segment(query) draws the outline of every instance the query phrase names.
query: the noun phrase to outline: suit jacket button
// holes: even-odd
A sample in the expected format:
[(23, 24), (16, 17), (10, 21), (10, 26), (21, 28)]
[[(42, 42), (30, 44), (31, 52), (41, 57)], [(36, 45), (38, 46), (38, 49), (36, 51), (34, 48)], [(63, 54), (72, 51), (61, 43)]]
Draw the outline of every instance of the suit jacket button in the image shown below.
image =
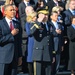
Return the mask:
[(49, 41), (48, 39), (47, 41)]
[(38, 47), (35, 48), (38, 49)]
[(49, 43), (48, 44), (49, 46)]

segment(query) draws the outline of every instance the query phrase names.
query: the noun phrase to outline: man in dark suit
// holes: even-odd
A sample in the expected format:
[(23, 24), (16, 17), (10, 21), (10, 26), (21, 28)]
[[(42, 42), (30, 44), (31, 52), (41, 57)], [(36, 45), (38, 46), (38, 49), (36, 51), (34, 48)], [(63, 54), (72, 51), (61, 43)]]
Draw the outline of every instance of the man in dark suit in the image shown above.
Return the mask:
[(44, 5), (48, 6), (48, 2), (52, 0), (42, 0), (44, 4)]
[(64, 12), (63, 17), (64, 15), (64, 21), (65, 25), (69, 26), (71, 23), (70, 19), (74, 14), (75, 16), (75, 0), (74, 2), (73, 0), (69, 2), (69, 9), (65, 11)]
[(19, 23), (14, 22), (12, 19), (15, 15), (15, 11), (13, 5), (7, 5), (4, 7), (5, 19), (4, 17), (1, 21), (0, 19), (0, 75), (17, 75), (17, 68), (18, 62), (18, 58), (21, 57), (22, 53), (21, 48), (21, 37), (20, 28), (18, 24)]
[[(36, 24), (34, 23), (30, 29), (31, 29), (31, 35), (32, 33), (34, 37), (34, 41), (33, 56), (34, 70), (34, 75), (51, 75), (51, 67), (50, 69), (52, 61), (53, 57), (51, 57), (52, 53), (52, 52), (54, 49), (53, 48), (53, 44), (52, 35), (51, 35), (49, 23), (47, 22), (48, 20), (48, 15), (49, 13), (47, 8), (45, 7), (40, 7), (42, 8), (38, 9), (38, 18)], [(55, 58), (53, 61), (54, 63)]]
[[(64, 22), (64, 42), (65, 40), (64, 49), (64, 56), (65, 54), (64, 58), (65, 56), (64, 60), (65, 58), (65, 63), (66, 63), (65, 67), (67, 70), (67, 67), (69, 56), (68, 57), (69, 53), (68, 50), (69, 52), (69, 40), (67, 36), (67, 27), (71, 25), (71, 20), (70, 20), (73, 15), (74, 15), (75, 9), (75, 1), (74, 0), (70, 0), (69, 5), (69, 10), (68, 8), (65, 12), (64, 10), (63, 16), (64, 20), (63, 18)], [(66, 55), (67, 52), (68, 55)]]
[(57, 0), (52, 0), (48, 2), (49, 12), (52, 12), (52, 8), (55, 6), (59, 6), (64, 9), (64, 3), (62, 3)]
[[(15, 5), (18, 7), (19, 5), (23, 0), (14, 0)], [(34, 0), (30, 0), (30, 3), (33, 4), (37, 1)]]
[(53, 7), (56, 6), (58, 6), (59, 5), (58, 0), (52, 0), (48, 2), (49, 10), (49, 12), (51, 12)]
[[(59, 70), (60, 60), (60, 55), (62, 50), (63, 44), (63, 33), (62, 35), (63, 31), (62, 26), (61, 24), (57, 22), (58, 18), (58, 13), (56, 12), (52, 12), (51, 15), (51, 20), (50, 25), (52, 25), (52, 29), (53, 37), (54, 45), (54, 49), (56, 52), (56, 64), (55, 62), (56, 66), (55, 67), (57, 68), (53, 68), (57, 71)], [(53, 70), (53, 72), (54, 72), (54, 71)]]
[(14, 0), (15, 5), (18, 7), (19, 5), (22, 1), (23, 0)]

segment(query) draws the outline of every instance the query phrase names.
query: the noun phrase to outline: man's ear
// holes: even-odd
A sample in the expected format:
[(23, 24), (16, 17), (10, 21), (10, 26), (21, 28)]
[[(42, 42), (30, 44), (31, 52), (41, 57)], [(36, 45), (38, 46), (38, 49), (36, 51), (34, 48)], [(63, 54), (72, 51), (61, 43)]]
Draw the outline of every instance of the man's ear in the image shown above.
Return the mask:
[(52, 15), (51, 14), (50, 19), (52, 19)]
[(8, 14), (6, 13), (8, 12), (4, 11), (4, 15)]

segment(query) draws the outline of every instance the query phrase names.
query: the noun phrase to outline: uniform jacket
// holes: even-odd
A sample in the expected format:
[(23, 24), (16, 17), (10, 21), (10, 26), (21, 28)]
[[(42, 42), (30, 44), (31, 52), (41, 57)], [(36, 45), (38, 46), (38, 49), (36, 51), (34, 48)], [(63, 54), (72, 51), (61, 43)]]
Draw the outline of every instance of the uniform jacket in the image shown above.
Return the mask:
[(34, 60), (39, 61), (51, 61), (52, 56), (51, 58), (53, 48), (53, 44), (52, 35), (50, 32), (50, 29), (49, 24), (47, 21), (48, 31), (47, 30), (45, 27), (47, 25), (43, 25), (43, 24), (38, 22), (37, 25), (41, 26), (42, 29), (38, 29), (34, 26), (35, 27), (31, 28), (31, 34), (33, 34), (34, 38), (34, 43), (33, 56), (33, 60), (36, 61)]

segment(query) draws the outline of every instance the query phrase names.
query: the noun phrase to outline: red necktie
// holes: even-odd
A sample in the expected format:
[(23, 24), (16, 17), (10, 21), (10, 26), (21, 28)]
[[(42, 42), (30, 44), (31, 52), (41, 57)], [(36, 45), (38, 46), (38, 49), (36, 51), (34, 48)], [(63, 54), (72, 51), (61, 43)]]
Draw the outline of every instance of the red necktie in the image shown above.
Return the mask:
[(10, 29), (11, 31), (15, 28), (14, 27), (12, 23), (12, 21), (10, 21)]

